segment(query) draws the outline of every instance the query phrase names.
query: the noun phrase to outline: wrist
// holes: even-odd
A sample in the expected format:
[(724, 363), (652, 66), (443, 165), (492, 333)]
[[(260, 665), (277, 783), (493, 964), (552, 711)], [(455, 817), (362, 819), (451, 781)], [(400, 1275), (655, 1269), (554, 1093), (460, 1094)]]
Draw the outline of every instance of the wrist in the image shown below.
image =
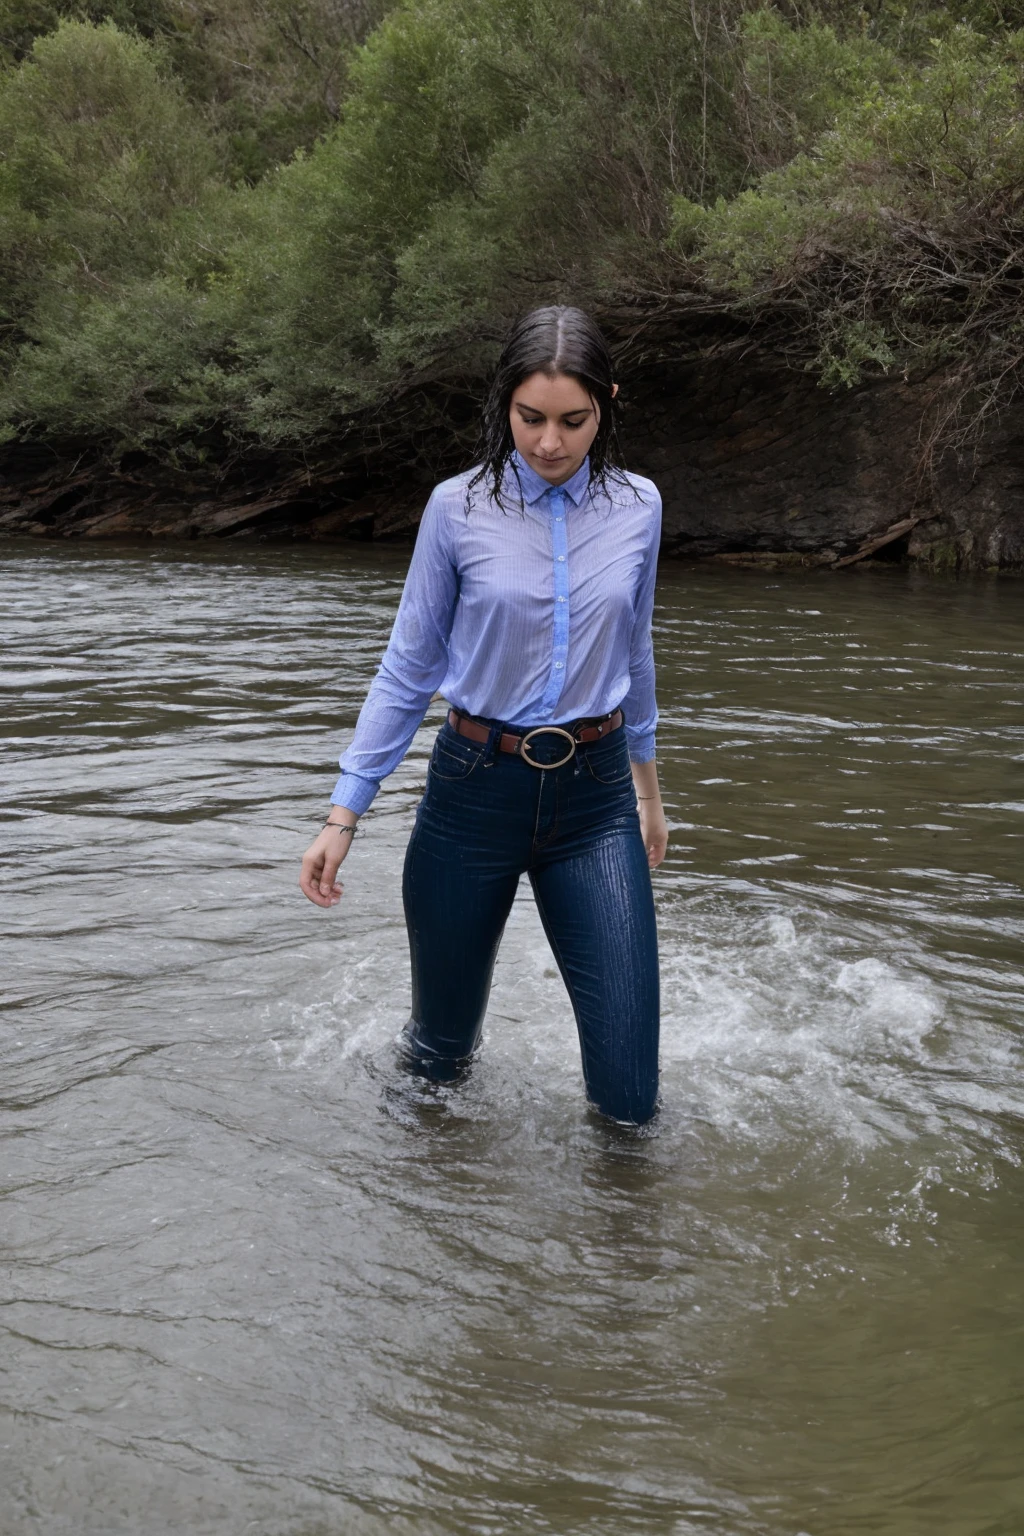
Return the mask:
[(335, 807), (324, 823), (324, 828), (335, 828), (349, 831), (354, 834), (358, 825), (359, 817), (346, 808)]

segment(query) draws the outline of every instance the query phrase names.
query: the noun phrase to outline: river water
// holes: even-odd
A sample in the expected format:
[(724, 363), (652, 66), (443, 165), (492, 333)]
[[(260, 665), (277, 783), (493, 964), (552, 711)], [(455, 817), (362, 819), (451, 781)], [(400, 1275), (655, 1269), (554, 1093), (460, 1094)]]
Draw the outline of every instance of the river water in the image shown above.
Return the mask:
[(1, 1534), (328, 1536), (530, 1532), (699, 1536), (1018, 1536), (1024, 1528), (1024, 1090), (1021, 1077), (1024, 988), (1024, 584), (927, 579), (901, 568), (779, 575), (666, 565), (659, 582), (660, 751), (673, 836), (656, 884), (664, 968), (663, 1111), (646, 1135), (608, 1128), (585, 1109), (572, 1019), (527, 892), (517, 901), (499, 960), (484, 1049), (467, 1085), (440, 1091), (404, 1078), (393, 1057), (409, 990), (399, 871), (434, 728), (426, 725), (353, 846), (340, 908), (317, 911), (297, 891), (298, 858), (324, 814), (337, 756), (387, 636), (407, 557), (399, 549), (107, 549), (7, 544), (0, 553), (3, 632), (0, 1420)]

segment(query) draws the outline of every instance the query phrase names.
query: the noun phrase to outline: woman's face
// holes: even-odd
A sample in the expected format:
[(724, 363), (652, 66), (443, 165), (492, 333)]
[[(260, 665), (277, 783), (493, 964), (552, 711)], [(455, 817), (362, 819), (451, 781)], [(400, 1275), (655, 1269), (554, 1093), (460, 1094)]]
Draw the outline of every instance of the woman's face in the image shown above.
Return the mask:
[(510, 425), (516, 449), (529, 466), (554, 486), (570, 479), (581, 466), (596, 435), (600, 418), (597, 404), (577, 378), (562, 373), (550, 377), (541, 371), (526, 378), (512, 394), (510, 404)]

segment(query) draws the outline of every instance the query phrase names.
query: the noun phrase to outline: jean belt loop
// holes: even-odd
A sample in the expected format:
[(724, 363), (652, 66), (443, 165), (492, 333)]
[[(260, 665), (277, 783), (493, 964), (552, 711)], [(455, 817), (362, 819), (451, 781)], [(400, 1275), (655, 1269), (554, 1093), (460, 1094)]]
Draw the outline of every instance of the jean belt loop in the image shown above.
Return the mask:
[(498, 755), (500, 738), (503, 730), (501, 721), (496, 721), (491, 724), (484, 756), (484, 766), (489, 768), (494, 766)]
[[(573, 773), (575, 778), (580, 774), (583, 764), (585, 754), (578, 746), (573, 761)], [(575, 735), (579, 721), (574, 721), (569, 724), (568, 729)]]

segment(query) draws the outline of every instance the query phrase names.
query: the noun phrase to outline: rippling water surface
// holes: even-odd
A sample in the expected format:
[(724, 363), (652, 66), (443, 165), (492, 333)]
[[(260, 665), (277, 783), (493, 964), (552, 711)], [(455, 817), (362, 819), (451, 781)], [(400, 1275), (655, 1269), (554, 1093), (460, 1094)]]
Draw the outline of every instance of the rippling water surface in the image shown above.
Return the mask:
[(1024, 585), (926, 580), (896, 569), (778, 576), (666, 567), (657, 612), (663, 770), (674, 840), (656, 883), (664, 970), (663, 1111), (650, 1134), (617, 1133), (586, 1112), (571, 1013), (526, 891), (517, 902), (499, 961), (484, 1050), (468, 1084), (454, 1092), (410, 1084), (393, 1062), (409, 989), (399, 872), (434, 727), (427, 723), (352, 848), (341, 908), (314, 910), (296, 891), (298, 858), (324, 813), (336, 758), (386, 638), (407, 558), (398, 550), (106, 550), (5, 545), (1, 555), (3, 1016), (0, 1022), (0, 1529), (2, 1536), (257, 1532), (269, 1536), (530, 1532), (702, 1536), (1018, 1536), (1024, 1528), (1024, 1091), (1021, 1079), (1024, 982)]

